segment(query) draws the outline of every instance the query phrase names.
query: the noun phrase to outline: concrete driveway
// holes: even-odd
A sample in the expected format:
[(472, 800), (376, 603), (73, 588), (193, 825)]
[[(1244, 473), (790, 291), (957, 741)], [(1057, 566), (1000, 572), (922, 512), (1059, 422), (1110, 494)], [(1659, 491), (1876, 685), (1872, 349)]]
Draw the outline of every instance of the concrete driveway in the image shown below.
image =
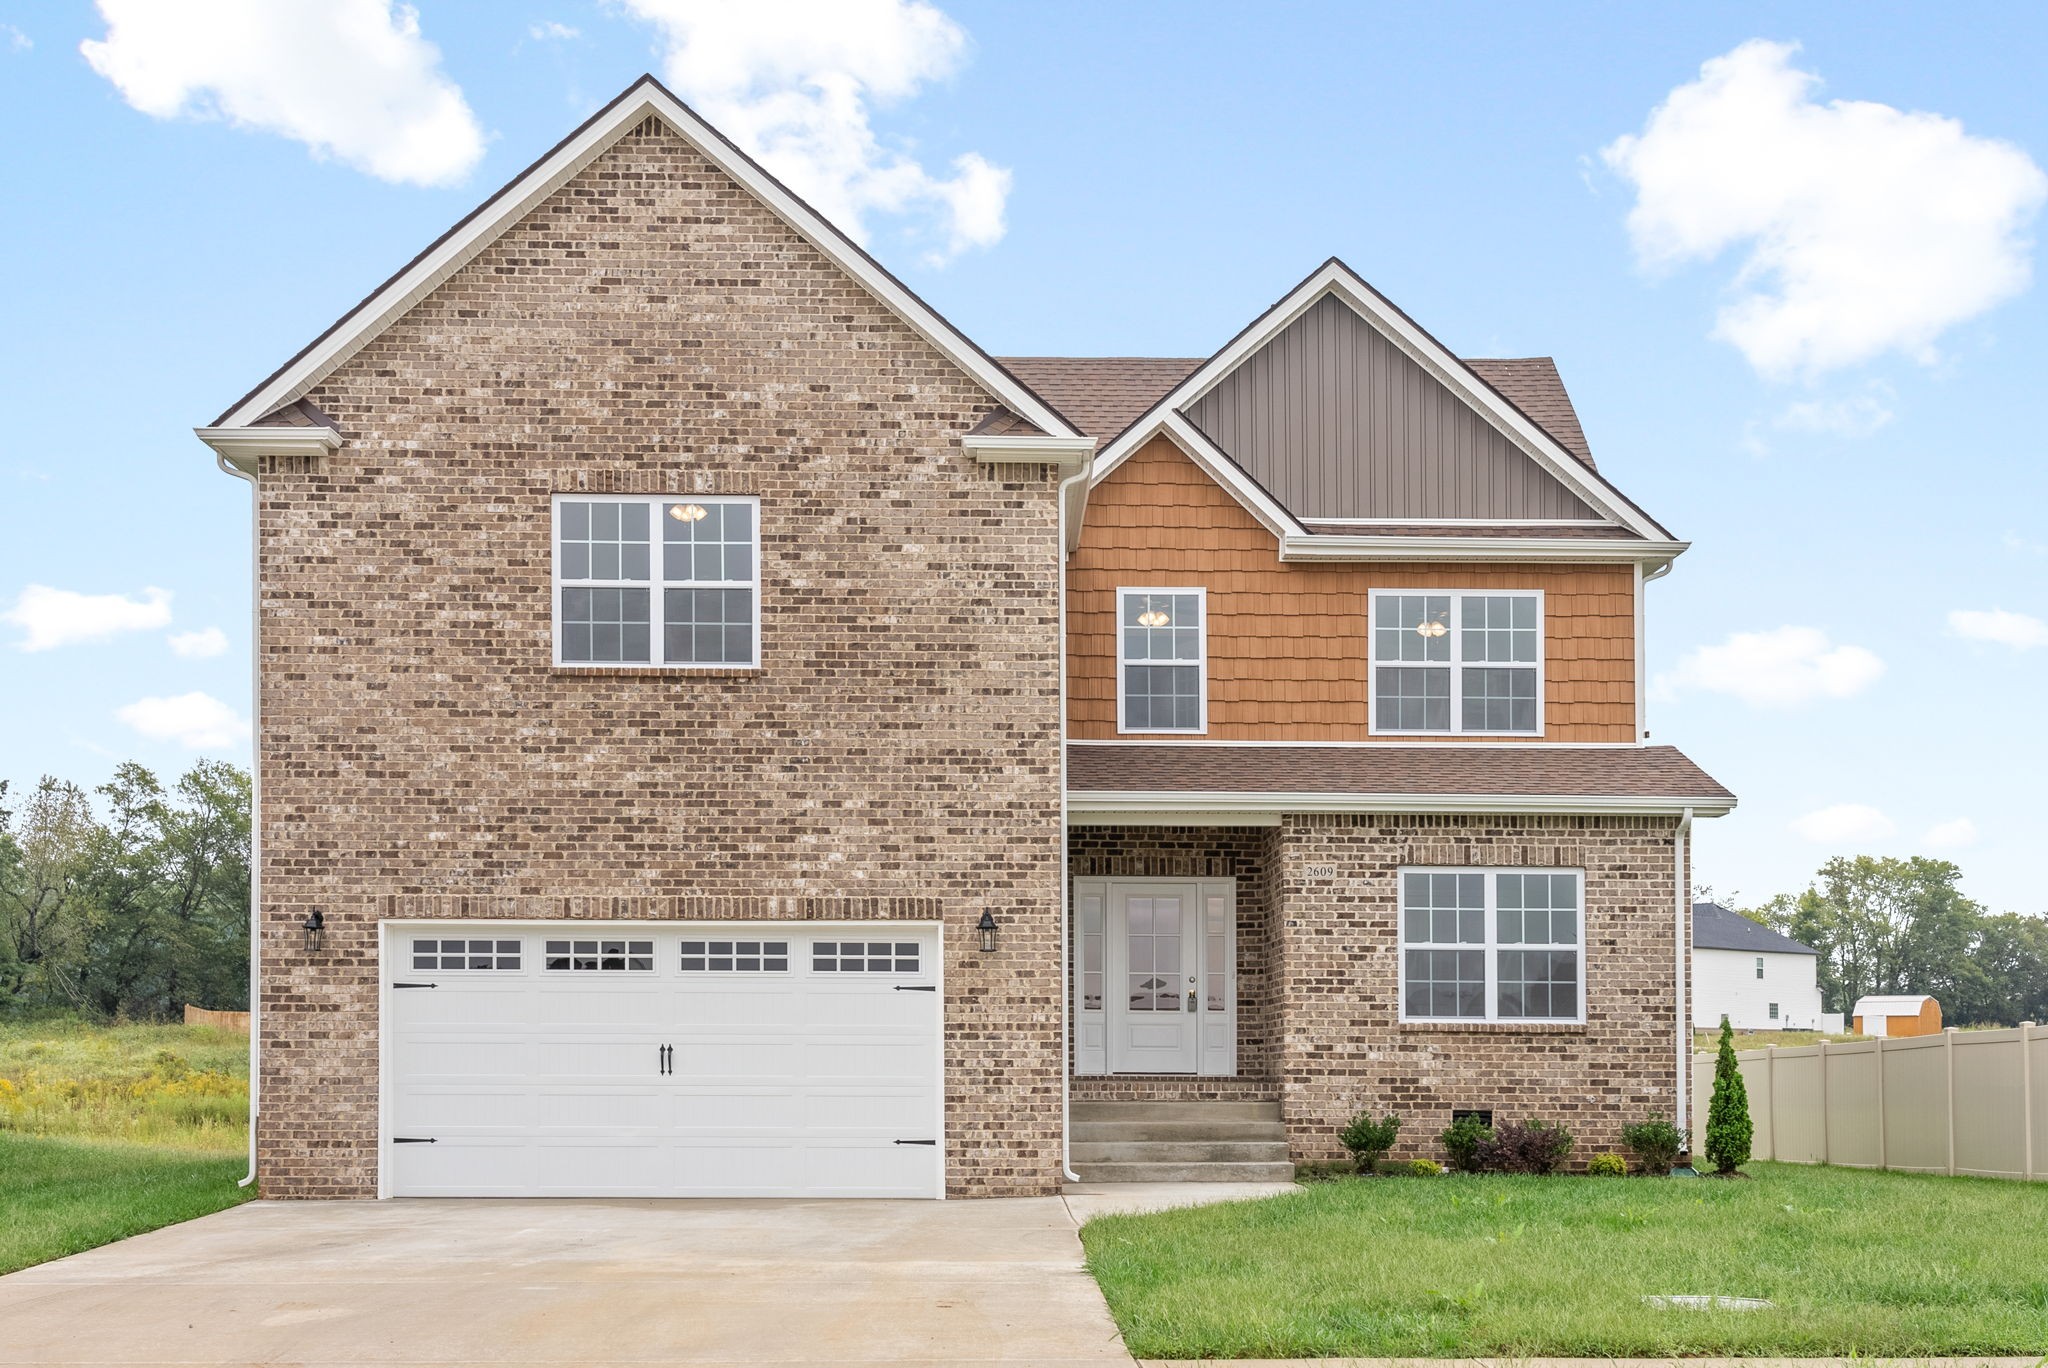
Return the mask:
[(0, 1278), (0, 1364), (732, 1365), (863, 1364), (1130, 1365), (1098, 1290), (1083, 1269), (1075, 1216), (1062, 1197), (941, 1202), (531, 1201), (258, 1202)]

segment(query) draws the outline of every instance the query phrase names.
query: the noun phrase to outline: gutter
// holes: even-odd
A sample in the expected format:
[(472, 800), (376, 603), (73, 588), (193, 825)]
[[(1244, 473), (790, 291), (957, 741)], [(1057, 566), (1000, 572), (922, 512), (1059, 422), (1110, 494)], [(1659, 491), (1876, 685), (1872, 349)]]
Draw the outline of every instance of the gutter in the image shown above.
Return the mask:
[(249, 1187), (257, 1178), (257, 1140), (261, 1103), (261, 931), (262, 921), (261, 878), (261, 813), (260, 566), (260, 503), (256, 476), (253, 468), (243, 468), (217, 449), (216, 462), (222, 472), (247, 483), (250, 491), (252, 578), (251, 637), (251, 680), (252, 738), (250, 866), (249, 1074), (250, 1104), (247, 1172), (236, 1186)]
[(1393, 813), (1542, 814), (1668, 816), (1720, 816), (1732, 811), (1738, 803), (1733, 795), (1718, 799), (1692, 796), (1510, 795), (1246, 791), (1132, 791), (1087, 790), (1068, 794), (1068, 809), (1090, 815), (1179, 814)]
[(1687, 876), (1687, 852), (1694, 814), (1693, 808), (1687, 806), (1682, 813), (1674, 837), (1675, 914), (1674, 935), (1675, 1065), (1675, 1125), (1690, 1151), (1691, 1135), (1688, 1123), (1690, 1100), (1690, 1027), (1687, 1010), (1687, 976), (1685, 971), (1689, 937), (1690, 891)]

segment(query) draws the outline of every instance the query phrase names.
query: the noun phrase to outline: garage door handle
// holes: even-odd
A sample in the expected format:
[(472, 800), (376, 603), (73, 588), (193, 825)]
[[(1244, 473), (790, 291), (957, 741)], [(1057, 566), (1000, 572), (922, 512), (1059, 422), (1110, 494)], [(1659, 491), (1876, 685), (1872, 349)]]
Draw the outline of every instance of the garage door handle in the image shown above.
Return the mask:
[(894, 991), (909, 991), (936, 992), (935, 985), (899, 985), (894, 986)]
[(391, 986), (395, 989), (418, 989), (422, 988), (431, 989), (439, 987), (436, 983), (397, 982)]
[(897, 1145), (935, 1146), (936, 1141), (931, 1139), (897, 1139), (892, 1142)]
[(437, 1143), (437, 1138), (409, 1137), (393, 1137), (392, 1143), (397, 1144)]

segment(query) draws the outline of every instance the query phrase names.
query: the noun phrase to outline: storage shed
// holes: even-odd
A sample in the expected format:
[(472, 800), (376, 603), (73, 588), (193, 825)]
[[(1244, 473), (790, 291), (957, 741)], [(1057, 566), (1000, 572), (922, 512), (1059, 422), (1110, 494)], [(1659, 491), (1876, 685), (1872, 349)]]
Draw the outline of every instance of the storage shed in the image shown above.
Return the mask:
[(1852, 1030), (1859, 1034), (1883, 1037), (1907, 1037), (1937, 1034), (1942, 1030), (1942, 1011), (1938, 1000), (1926, 995), (1870, 995), (1860, 999), (1854, 1004)]

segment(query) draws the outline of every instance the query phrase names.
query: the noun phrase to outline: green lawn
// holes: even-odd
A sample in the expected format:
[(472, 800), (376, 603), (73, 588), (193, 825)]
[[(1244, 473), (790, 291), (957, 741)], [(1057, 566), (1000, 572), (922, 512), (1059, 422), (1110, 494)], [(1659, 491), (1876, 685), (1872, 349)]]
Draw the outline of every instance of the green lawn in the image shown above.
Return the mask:
[(183, 1151), (0, 1134), (0, 1274), (234, 1206), (255, 1194), (235, 1185), (246, 1169), (241, 1159)]
[[(1756, 1163), (1753, 1180), (1462, 1177), (1328, 1181), (1279, 1198), (1092, 1221), (1081, 1232), (1090, 1263), (1131, 1351), (1139, 1357), (1868, 1355), (2039, 1354), (2048, 1346), (2048, 1186)], [(1640, 1300), (1651, 1294), (1715, 1294), (1770, 1299), (1777, 1309), (1749, 1312), (1654, 1310)]]

